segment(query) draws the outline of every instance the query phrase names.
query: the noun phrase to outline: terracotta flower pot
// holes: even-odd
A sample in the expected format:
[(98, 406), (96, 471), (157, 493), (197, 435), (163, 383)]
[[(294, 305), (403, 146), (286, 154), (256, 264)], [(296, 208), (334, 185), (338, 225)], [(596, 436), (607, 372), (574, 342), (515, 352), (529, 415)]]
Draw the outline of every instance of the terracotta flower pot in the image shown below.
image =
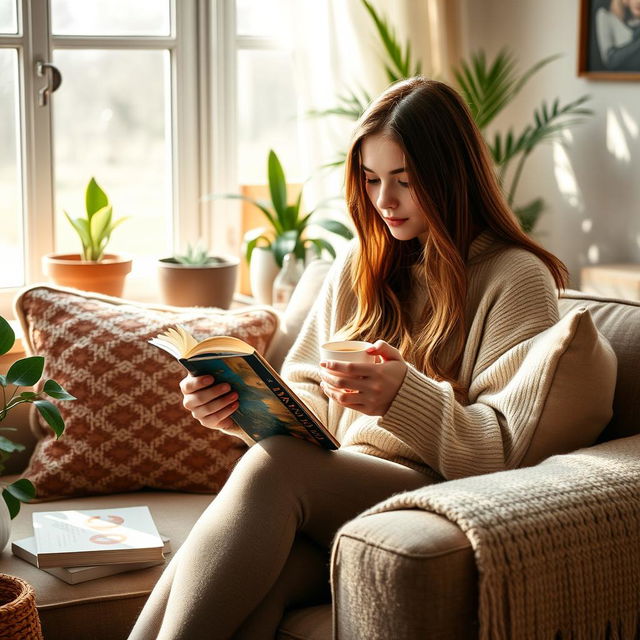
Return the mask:
[(179, 263), (173, 258), (164, 258), (159, 260), (159, 278), (161, 295), (164, 303), (175, 306), (200, 306), (215, 307), (226, 309), (230, 307), (236, 287), (239, 262), (238, 258), (225, 256), (220, 258), (221, 262), (208, 265), (187, 265)]
[(126, 257), (106, 253), (100, 262), (83, 261), (79, 254), (49, 254), (43, 257), (43, 269), (46, 275), (57, 284), (112, 296), (122, 297), (126, 275), (132, 270), (132, 260)]
[(19, 638), (23, 640), (43, 640), (41, 626), (35, 600), (35, 592), (29, 584), (17, 577), (0, 573), (0, 638)]

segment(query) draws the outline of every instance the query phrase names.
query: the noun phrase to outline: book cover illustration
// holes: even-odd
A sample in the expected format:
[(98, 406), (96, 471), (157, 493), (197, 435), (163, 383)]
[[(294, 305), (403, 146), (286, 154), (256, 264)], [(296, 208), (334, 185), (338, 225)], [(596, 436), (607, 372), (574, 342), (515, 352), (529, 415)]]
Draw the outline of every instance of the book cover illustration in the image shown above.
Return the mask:
[(226, 336), (208, 338), (199, 343), (182, 327), (178, 326), (149, 341), (175, 356), (192, 375), (212, 375), (217, 383), (228, 383), (238, 394), (239, 408), (230, 416), (255, 442), (274, 435), (289, 435), (313, 442), (330, 449), (336, 449), (340, 444), (286, 384), (264, 358), (245, 342), (239, 339)]

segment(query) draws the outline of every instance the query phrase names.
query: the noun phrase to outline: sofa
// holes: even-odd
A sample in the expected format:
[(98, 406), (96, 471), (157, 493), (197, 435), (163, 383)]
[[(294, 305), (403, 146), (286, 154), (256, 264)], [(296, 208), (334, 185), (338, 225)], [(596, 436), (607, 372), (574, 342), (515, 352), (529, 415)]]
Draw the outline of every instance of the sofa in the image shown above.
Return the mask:
[[(336, 536), (331, 559), (332, 605), (326, 604), (290, 611), (283, 620), (278, 637), (313, 640), (335, 638), (399, 639), (487, 637), (483, 616), (482, 569), (474, 532), (436, 508), (420, 508), (399, 502), (381, 510), (374, 509), (346, 524)], [(70, 586), (12, 555), (9, 546), (0, 555), (0, 571), (23, 578), (34, 587), (44, 636), (48, 640), (72, 638), (99, 640), (125, 638), (162, 569), (162, 565)], [(619, 446), (640, 455), (640, 303), (602, 298), (567, 290), (559, 300), (562, 315), (578, 307), (587, 307), (599, 331), (607, 337), (617, 356), (618, 368), (612, 419), (595, 445), (584, 451), (615, 450)], [(178, 549), (201, 512), (212, 499), (212, 493), (146, 488), (100, 495), (66, 497), (50, 502), (25, 505), (13, 523), (12, 540), (32, 535), (31, 514), (34, 510), (119, 507), (148, 504), (159, 531), (170, 538), (173, 551)], [(295, 337), (326, 272), (326, 265), (318, 262), (306, 274), (267, 349), (267, 356), (278, 366)], [(580, 453), (554, 456), (554, 467), (566, 475), (581, 465)], [(640, 621), (640, 607), (633, 591), (640, 592), (640, 572), (635, 583), (626, 579), (625, 606), (634, 608)], [(640, 525), (627, 531), (630, 541), (640, 549)], [(632, 503), (629, 522), (640, 523), (640, 505)], [(572, 499), (564, 495), (562, 504), (546, 503), (548, 508), (561, 511)], [(640, 495), (640, 473), (632, 476), (632, 489)], [(527, 470), (511, 470), (504, 479), (516, 479)], [(603, 559), (608, 555), (608, 540), (601, 539)], [(613, 495), (607, 508), (620, 510)], [(500, 477), (491, 491), (500, 493)], [(432, 488), (446, 490), (447, 481)], [(563, 460), (572, 456), (570, 464), (563, 468)], [(574, 496), (584, 503), (584, 493)], [(571, 575), (573, 566), (567, 565), (566, 572)], [(639, 637), (613, 634), (609, 637)]]

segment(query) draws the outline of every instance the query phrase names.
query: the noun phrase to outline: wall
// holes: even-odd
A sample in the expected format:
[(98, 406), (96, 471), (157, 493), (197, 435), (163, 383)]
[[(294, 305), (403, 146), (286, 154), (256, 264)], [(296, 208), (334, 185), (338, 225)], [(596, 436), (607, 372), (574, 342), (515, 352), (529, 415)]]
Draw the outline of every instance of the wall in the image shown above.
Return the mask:
[(533, 109), (544, 99), (551, 103), (558, 96), (563, 104), (585, 94), (590, 94), (592, 98), (589, 104), (595, 115), (573, 129), (563, 144), (548, 144), (538, 148), (527, 162), (518, 192), (518, 201), (527, 202), (539, 195), (545, 199), (548, 207), (538, 226), (539, 241), (565, 261), (571, 272), (573, 286), (578, 286), (580, 266), (590, 264), (640, 261), (640, 82), (620, 82), (590, 81), (576, 76), (577, 61), (579, 0), (521, 0), (514, 2), (499, 0), (461, 0), (465, 49), (467, 53), (481, 48), (491, 55), (506, 45), (515, 53), (523, 70), (545, 57), (558, 53), (564, 55), (532, 77), (516, 100), (495, 120), (502, 131), (512, 124), (519, 130), (533, 118)]

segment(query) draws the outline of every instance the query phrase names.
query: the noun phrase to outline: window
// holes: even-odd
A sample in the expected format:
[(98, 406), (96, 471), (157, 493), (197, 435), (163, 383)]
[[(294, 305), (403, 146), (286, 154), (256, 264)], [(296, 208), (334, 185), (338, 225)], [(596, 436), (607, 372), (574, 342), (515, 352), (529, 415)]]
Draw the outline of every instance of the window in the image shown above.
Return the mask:
[[(115, 216), (130, 218), (115, 231), (108, 248), (115, 252), (128, 252), (134, 256), (134, 273), (129, 276), (125, 296), (154, 299), (156, 283), (155, 260), (202, 239), (219, 253), (239, 252), (242, 234), (241, 212), (237, 202), (208, 198), (206, 194), (238, 191), (241, 185), (265, 184), (267, 151), (272, 147), (282, 159), (290, 182), (301, 182), (309, 172), (303, 164), (299, 134), (300, 112), (287, 20), (293, 0), (43, 0), (0, 0), (0, 119), (0, 313), (8, 315), (16, 288), (43, 279), (41, 257), (49, 251), (79, 253), (79, 241), (62, 212), (77, 216), (84, 212), (84, 188), (93, 176), (111, 198)], [(54, 93), (43, 91), (51, 85), (55, 69), (59, 71), (63, 81)]]
[[(183, 233), (197, 235), (200, 224), (197, 76), (198, 29), (196, 0), (45, 0), (0, 0), (0, 119), (10, 125), (0, 130), (0, 309), (6, 314), (16, 287), (42, 279), (41, 256), (49, 251), (78, 253), (79, 241), (63, 214), (63, 209), (76, 216), (84, 212), (84, 188), (93, 175), (110, 197), (116, 215), (130, 218), (115, 231), (109, 248), (135, 255), (138, 272), (144, 274), (159, 255), (170, 254)], [(58, 71), (63, 79), (55, 94), (44, 91)]]

